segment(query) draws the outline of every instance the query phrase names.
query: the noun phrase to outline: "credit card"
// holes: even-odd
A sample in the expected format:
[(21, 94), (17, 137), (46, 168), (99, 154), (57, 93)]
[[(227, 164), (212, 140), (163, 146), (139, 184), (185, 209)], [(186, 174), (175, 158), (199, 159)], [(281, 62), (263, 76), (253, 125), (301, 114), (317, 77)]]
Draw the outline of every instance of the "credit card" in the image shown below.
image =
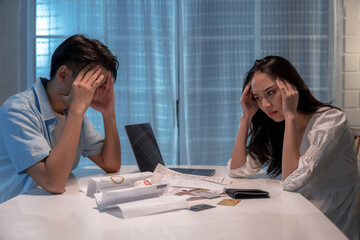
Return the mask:
[(220, 201), (217, 205), (220, 205), (233, 206), (237, 205), (240, 201), (241, 200), (235, 199), (224, 199)]
[(199, 204), (197, 205), (191, 206), (190, 209), (192, 211), (197, 211), (195, 212), (200, 211), (207, 209), (214, 208), (216, 207), (211, 205), (205, 204)]

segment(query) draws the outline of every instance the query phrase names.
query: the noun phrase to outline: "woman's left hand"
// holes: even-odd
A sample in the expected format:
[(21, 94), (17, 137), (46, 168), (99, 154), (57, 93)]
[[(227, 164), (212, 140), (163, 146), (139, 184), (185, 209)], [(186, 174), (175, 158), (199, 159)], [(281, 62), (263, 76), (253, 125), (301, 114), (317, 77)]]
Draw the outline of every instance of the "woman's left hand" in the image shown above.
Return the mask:
[(299, 94), (296, 87), (285, 80), (276, 79), (277, 86), (278, 86), (281, 92), (282, 96), (283, 113), (285, 118), (285, 119), (290, 116), (296, 116), (298, 103), (299, 99)]

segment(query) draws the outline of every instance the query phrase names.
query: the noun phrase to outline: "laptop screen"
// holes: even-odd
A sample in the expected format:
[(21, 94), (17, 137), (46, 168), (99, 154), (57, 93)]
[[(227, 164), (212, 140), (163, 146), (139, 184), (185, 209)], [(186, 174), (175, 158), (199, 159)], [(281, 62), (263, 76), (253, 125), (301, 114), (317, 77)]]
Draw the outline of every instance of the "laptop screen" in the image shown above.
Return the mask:
[(127, 134), (135, 156), (140, 172), (149, 171), (154, 171), (158, 163), (164, 165), (164, 164), (157, 142), (153, 131), (150, 123), (144, 123), (140, 124), (126, 125), (125, 128)]

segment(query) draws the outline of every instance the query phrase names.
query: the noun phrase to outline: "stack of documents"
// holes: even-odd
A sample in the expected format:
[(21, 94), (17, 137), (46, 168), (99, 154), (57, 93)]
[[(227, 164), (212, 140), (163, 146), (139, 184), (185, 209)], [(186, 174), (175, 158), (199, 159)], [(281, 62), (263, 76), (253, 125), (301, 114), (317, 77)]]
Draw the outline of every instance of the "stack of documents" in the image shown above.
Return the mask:
[(114, 215), (122, 216), (124, 218), (135, 217), (158, 213), (168, 211), (180, 209), (186, 209), (189, 207), (185, 197), (173, 196), (160, 196), (166, 193), (170, 185), (168, 183), (162, 184), (156, 184), (142, 185), (137, 183), (147, 181), (153, 174), (150, 172), (145, 172), (141, 173), (138, 173), (91, 178), (88, 183), (87, 192), (86, 194), (91, 197), (95, 197), (96, 204), (99, 211), (106, 211), (110, 212)]

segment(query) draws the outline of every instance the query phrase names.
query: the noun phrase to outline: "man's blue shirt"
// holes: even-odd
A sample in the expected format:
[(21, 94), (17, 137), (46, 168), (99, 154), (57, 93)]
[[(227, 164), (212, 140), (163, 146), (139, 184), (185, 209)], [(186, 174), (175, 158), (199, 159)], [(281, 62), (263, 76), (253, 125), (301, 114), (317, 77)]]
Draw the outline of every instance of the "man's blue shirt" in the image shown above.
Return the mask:
[[(35, 181), (25, 172), (26, 169), (47, 157), (54, 146), (54, 137), (53, 132), (57, 124), (57, 120), (55, 116), (44, 87), (45, 79), (38, 79), (33, 88), (17, 94), (6, 100), (0, 108), (0, 203), (28, 190), (36, 185)], [(85, 115), (82, 122), (82, 126), (78, 149), (73, 167), (73, 170), (77, 165), (81, 156), (93, 156), (101, 153), (103, 144), (103, 138), (99, 132), (98, 133)]]

